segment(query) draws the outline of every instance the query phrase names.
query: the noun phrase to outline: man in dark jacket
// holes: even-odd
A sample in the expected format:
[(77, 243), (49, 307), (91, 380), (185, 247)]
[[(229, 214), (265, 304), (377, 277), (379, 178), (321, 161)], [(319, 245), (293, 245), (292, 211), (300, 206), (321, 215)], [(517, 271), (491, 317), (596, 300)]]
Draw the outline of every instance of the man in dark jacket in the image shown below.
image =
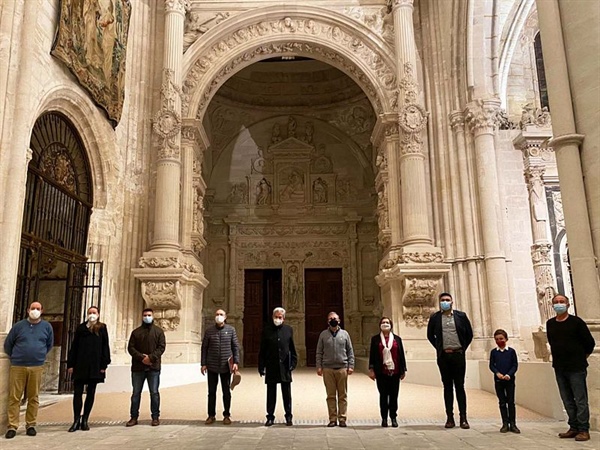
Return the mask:
[(259, 355), (259, 365), (258, 369), (261, 376), (265, 376), (265, 382), (267, 386), (267, 419), (265, 426), (274, 425), (276, 400), (276, 392), (277, 384), (281, 383), (281, 388), (285, 413), (286, 425), (289, 426), (293, 425), (292, 418), (291, 384), (292, 380), (292, 372), (297, 364), (297, 355), (293, 339), (293, 331), (291, 327), (284, 324), (286, 310), (279, 307), (274, 309), (272, 316), (272, 323), (266, 323), (263, 331)]
[(125, 426), (129, 427), (137, 425), (138, 421), (141, 394), (145, 380), (147, 380), (150, 393), (152, 426), (160, 426), (160, 402), (159, 387), (161, 364), (161, 355), (165, 352), (166, 344), (164, 331), (160, 327), (153, 325), (153, 312), (152, 308), (145, 308), (142, 314), (143, 323), (131, 333), (128, 345), (128, 351), (132, 357), (132, 377), (133, 393), (131, 398), (130, 419)]
[(239, 344), (235, 328), (225, 323), (227, 315), (224, 310), (220, 309), (215, 312), (215, 326), (207, 327), (202, 341), (201, 352), (201, 371), (203, 375), (207, 374), (208, 380), (208, 417), (205, 422), (206, 426), (214, 423), (216, 419), (216, 390), (220, 377), (223, 397), (224, 413), (223, 425), (231, 425), (230, 413), (231, 397), (231, 373), (237, 373), (240, 360)]
[(595, 345), (595, 341), (585, 321), (579, 317), (569, 314), (568, 309), (570, 305), (569, 299), (560, 293), (552, 298), (553, 308), (557, 315), (547, 321), (546, 326), (548, 343), (551, 347), (554, 371), (561, 398), (568, 416), (569, 431), (559, 434), (559, 438), (573, 438), (577, 441), (586, 441), (590, 439), (590, 414), (586, 379), (587, 377), (588, 358), (593, 352)]
[(428, 325), (427, 336), (430, 343), (437, 349), (437, 362), (440, 372), (444, 388), (444, 398), (447, 417), (445, 428), (453, 428), (455, 425), (453, 409), (454, 397), (454, 389), (456, 390), (456, 394), (460, 417), (460, 427), (464, 429), (470, 428), (467, 419), (466, 394), (464, 387), (464, 382), (466, 370), (466, 362), (465, 353), (473, 338), (472, 328), (466, 313), (453, 309), (453, 300), (451, 294), (443, 293), (439, 295), (440, 311), (431, 315)]

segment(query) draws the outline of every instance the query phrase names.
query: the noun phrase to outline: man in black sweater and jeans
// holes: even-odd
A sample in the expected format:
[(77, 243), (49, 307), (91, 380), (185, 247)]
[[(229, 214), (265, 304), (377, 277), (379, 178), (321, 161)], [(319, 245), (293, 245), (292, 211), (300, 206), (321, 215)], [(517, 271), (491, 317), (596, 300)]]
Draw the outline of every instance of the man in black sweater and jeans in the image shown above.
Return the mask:
[(595, 347), (595, 341), (586, 323), (581, 318), (568, 314), (569, 299), (560, 293), (553, 297), (552, 303), (557, 316), (546, 322), (547, 338), (550, 345), (557, 384), (568, 417), (569, 431), (559, 434), (559, 438), (574, 438), (578, 441), (589, 441), (590, 415), (586, 381), (588, 364), (587, 359)]

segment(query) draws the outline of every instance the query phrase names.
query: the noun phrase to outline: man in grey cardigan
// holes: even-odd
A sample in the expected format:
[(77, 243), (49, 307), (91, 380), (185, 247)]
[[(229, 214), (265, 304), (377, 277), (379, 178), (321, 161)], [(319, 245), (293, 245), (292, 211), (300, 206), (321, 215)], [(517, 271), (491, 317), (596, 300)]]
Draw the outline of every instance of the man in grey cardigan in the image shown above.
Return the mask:
[(328, 328), (321, 333), (318, 340), (316, 355), (317, 375), (322, 376), (326, 390), (329, 419), (328, 427), (334, 427), (339, 423), (339, 427), (346, 427), (347, 411), (347, 377), (353, 373), (355, 361), (351, 339), (348, 333), (340, 327), (339, 315), (335, 312), (330, 312), (327, 317)]
[[(215, 312), (215, 325), (207, 327), (202, 341), (201, 352), (201, 374), (208, 374), (208, 417), (205, 422), (206, 425), (214, 424), (216, 415), (216, 391), (218, 382), (220, 377), (224, 404), (223, 425), (230, 425), (231, 383), (231, 373), (237, 372), (240, 359), (239, 345), (235, 328), (225, 323), (227, 317), (224, 310), (220, 309)], [(231, 357), (231, 366), (229, 360)]]

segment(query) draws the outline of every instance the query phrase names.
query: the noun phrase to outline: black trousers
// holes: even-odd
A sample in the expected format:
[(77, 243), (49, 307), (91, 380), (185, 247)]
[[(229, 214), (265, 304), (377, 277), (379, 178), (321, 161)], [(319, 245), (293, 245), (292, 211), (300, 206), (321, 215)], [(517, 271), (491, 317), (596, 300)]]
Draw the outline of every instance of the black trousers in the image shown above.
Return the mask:
[(219, 379), (220, 377), (222, 392), (224, 409), (223, 416), (228, 417), (230, 416), (231, 396), (230, 384), (231, 378), (231, 372), (220, 373), (209, 371), (207, 372), (208, 384), (208, 417), (216, 417), (216, 392)]
[(394, 375), (378, 374), (376, 377), (376, 382), (380, 397), (380, 412), (383, 420), (387, 420), (388, 416), (392, 419), (397, 419), (398, 399), (400, 384), (400, 374)]
[(444, 396), (446, 415), (453, 415), (454, 393), (454, 389), (456, 392), (456, 396), (460, 414), (465, 416), (467, 411), (466, 396), (464, 384), (466, 369), (466, 362), (464, 353), (448, 353), (442, 352), (437, 361), (441, 376), (444, 389)]
[[(281, 382), (281, 389), (286, 421), (292, 420), (292, 410), (291, 387), (291, 382)], [(276, 403), (277, 391), (277, 383), (267, 383), (267, 419), (274, 420), (275, 416), (274, 415)]]
[(81, 414), (81, 410), (83, 405), (83, 395), (84, 387), (87, 383), (86, 397), (83, 413), (84, 418), (89, 418), (94, 402), (97, 382), (95, 381), (74, 380), (73, 412), (75, 420), (77, 420)]
[(499, 407), (503, 424), (516, 424), (515, 391), (515, 379), (509, 380), (495, 380), (495, 389), (499, 402)]

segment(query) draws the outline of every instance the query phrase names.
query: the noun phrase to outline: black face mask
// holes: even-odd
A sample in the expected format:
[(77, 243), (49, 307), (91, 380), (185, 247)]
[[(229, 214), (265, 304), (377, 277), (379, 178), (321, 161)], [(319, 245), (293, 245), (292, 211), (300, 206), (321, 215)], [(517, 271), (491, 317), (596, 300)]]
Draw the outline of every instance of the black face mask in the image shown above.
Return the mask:
[(333, 328), (337, 327), (339, 324), (338, 320), (336, 319), (332, 319), (329, 321), (329, 325)]

